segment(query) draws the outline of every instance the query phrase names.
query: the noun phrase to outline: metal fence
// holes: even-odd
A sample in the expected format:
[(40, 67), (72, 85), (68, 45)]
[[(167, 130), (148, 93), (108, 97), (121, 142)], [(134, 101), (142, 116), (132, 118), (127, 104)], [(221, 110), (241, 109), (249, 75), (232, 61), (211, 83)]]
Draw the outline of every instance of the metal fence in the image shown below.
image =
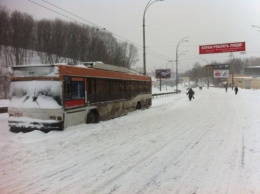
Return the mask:
[[(176, 90), (175, 92), (170, 92), (162, 93), (158, 93), (152, 94), (153, 98), (153, 99), (159, 97), (163, 97), (168, 96), (173, 94), (177, 94)], [(179, 93), (182, 91), (178, 90), (178, 94)]]

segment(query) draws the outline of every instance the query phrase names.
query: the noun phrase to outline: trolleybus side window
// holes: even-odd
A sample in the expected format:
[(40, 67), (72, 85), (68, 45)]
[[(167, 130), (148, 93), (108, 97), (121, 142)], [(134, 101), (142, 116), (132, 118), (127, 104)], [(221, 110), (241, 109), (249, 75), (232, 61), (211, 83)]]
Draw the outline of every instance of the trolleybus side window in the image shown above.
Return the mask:
[(106, 79), (96, 79), (96, 101), (99, 102), (109, 101), (109, 86), (110, 80)]
[(68, 77), (66, 77), (64, 83), (65, 81), (64, 86), (65, 98), (66, 100), (83, 99), (84, 97), (84, 82), (82, 81), (73, 81)]
[(131, 81), (125, 81), (125, 86), (126, 84), (125, 89), (125, 97), (126, 99), (130, 99), (131, 97)]
[(139, 93), (144, 93), (145, 92), (144, 89), (144, 82), (140, 82), (139, 87)]
[(72, 99), (80, 99), (84, 98), (84, 82), (74, 81), (72, 81), (71, 86)]
[(138, 81), (129, 81), (112, 79), (92, 78), (88, 78), (88, 86), (87, 88), (88, 100), (90, 103), (101, 102), (111, 101), (115, 100), (128, 99), (134, 97), (140, 93), (145, 93), (149, 92), (150, 88), (150, 82)]
[(145, 91), (146, 93), (150, 93), (151, 91), (151, 83), (149, 82), (145, 82), (145, 86), (143, 87), (145, 87)]
[(96, 98), (95, 93), (96, 83), (96, 79), (91, 79), (89, 78), (87, 82), (88, 83), (87, 92), (88, 97), (87, 95), (88, 102), (93, 103), (97, 100), (95, 100)]
[(121, 93), (121, 99), (126, 99), (126, 85), (125, 81), (121, 81), (120, 85)]
[(131, 90), (132, 96), (132, 97), (136, 96), (139, 92), (139, 82), (137, 81), (132, 81), (131, 83), (132, 87), (131, 85), (132, 92)]
[(110, 80), (110, 100), (115, 100), (124, 99), (125, 97), (125, 82), (121, 80)]
[(66, 76), (64, 78), (64, 88), (65, 104), (67, 108), (70, 107), (80, 106), (84, 105), (85, 102), (84, 97), (85, 99), (84, 83), (84, 79), (82, 78), (77, 78)]

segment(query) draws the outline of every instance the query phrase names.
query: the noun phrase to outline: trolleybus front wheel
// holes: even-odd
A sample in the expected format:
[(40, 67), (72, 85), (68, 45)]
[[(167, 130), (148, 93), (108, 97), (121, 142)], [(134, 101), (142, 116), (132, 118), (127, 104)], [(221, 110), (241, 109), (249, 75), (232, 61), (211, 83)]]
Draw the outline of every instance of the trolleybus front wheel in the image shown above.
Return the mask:
[(87, 116), (87, 124), (94, 123), (99, 123), (99, 116), (97, 112), (97, 111), (92, 110), (92, 111), (89, 112)]
[(141, 108), (141, 103), (139, 101), (136, 106), (136, 110), (140, 110), (142, 107)]

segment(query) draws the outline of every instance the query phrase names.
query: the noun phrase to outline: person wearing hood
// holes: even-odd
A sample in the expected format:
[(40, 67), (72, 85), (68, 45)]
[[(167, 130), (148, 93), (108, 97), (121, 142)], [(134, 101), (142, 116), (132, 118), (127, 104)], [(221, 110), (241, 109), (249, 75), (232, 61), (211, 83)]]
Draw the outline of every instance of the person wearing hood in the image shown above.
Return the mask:
[(237, 85), (234, 90), (236, 95), (237, 95), (238, 90)]
[(191, 101), (192, 97), (194, 100), (194, 96), (195, 92), (190, 88), (188, 92), (187, 93), (188, 96), (190, 101)]

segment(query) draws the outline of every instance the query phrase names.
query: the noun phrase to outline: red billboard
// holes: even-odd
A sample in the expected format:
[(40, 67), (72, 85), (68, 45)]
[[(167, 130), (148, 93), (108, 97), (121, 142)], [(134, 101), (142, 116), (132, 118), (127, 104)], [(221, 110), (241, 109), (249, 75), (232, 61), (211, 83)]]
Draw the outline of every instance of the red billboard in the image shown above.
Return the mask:
[(199, 54), (206, 54), (219, 53), (230, 52), (234, 52), (245, 51), (246, 44), (244, 43), (246, 42), (237, 42), (233, 43), (227, 43), (221, 44), (205, 45), (199, 46)]

